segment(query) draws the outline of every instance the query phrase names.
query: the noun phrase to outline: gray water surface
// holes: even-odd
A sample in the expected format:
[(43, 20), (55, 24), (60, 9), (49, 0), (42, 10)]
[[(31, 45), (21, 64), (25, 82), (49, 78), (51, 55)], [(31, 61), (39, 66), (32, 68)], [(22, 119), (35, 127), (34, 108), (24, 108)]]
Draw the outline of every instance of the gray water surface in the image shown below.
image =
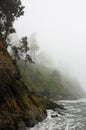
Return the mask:
[[(48, 110), (48, 112), (47, 110), (48, 114), (47, 118), (44, 121), (39, 123), (34, 127), (29, 129), (28, 127), (28, 130), (86, 130), (86, 99), (81, 99), (79, 100), (72, 100), (74, 101), (68, 100), (60, 101), (59, 104), (63, 104), (64, 105), (66, 109), (65, 111), (61, 111), (62, 115), (58, 114), (58, 112), (56, 111)], [(58, 118), (57, 116), (54, 118), (52, 118), (52, 115), (58, 115)]]

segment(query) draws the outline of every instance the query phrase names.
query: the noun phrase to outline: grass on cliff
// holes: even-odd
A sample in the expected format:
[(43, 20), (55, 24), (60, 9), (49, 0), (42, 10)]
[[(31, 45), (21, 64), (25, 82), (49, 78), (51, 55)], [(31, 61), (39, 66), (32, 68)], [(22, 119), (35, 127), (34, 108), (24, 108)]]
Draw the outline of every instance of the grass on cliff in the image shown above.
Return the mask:
[(57, 100), (60, 99), (76, 99), (82, 97), (84, 96), (82, 95), (86, 95), (85, 94), (81, 88), (81, 86), (80, 86), (78, 81), (72, 78), (67, 78), (69, 77), (64, 76), (57, 71), (57, 73), (54, 72), (56, 71), (52, 69), (43, 65), (39, 64), (30, 64), (28, 63), (26, 67), (25, 72), (24, 71), (24, 62), (20, 62), (19, 65), (19, 67), (21, 71), (23, 78), (24, 81), (28, 87), (31, 92), (34, 92), (39, 95), (47, 97), (53, 99)]
[(50, 97), (61, 98), (65, 96), (65, 92), (66, 93), (64, 88), (61, 83), (60, 79), (54, 79), (53, 75), (52, 74), (53, 70), (49, 68), (39, 64), (31, 65), (33, 64), (27, 64), (27, 66), (25, 71), (23, 74), (24, 69), (24, 65), (23, 63), (19, 63), (20, 69), (21, 67), (21, 72), (23, 75), (23, 79), (26, 84), (27, 84), (28, 88), (32, 91), (34, 91), (38, 93), (42, 93), (40, 94), (48, 97)]

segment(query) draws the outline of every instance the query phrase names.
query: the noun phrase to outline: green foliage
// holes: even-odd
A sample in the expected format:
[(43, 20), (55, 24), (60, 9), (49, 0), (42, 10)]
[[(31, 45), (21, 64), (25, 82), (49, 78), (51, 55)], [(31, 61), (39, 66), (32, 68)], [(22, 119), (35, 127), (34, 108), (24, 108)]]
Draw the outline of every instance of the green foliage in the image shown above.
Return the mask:
[(24, 37), (22, 37), (20, 43), (21, 43), (20, 47), (21, 49), (21, 53), (24, 52), (22, 53), (27, 53), (29, 49), (30, 50), (29, 46), (28, 48), (28, 41), (26, 40), (28, 40), (27, 36)]
[(56, 70), (54, 70), (51, 75), (53, 78), (53, 79), (61, 81), (60, 80), (60, 72)]
[(15, 46), (10, 47), (12, 48), (13, 54), (14, 59), (19, 60), (20, 58), (18, 48)]
[(16, 45), (18, 46), (14, 45), (16, 46), (12, 45), (14, 46), (11, 45), (12, 53), (13, 58), (17, 60), (20, 60), (21, 59), (25, 61), (25, 65), (29, 60), (30, 63), (34, 63), (32, 60), (31, 56), (29, 55), (29, 51), (30, 49), (28, 45), (28, 40), (27, 42), (28, 38), (26, 36), (24, 37), (22, 37), (20, 41), (20, 44)]
[(17, 46), (13, 46), (11, 45), (13, 55), (12, 53), (12, 55), (14, 62), (16, 59), (16, 64), (17, 62), (17, 61), (22, 60), (24, 61), (24, 65), (22, 77), (23, 77), (24, 74), (26, 70), (27, 62), (32, 63), (34, 63), (30, 55), (28, 54), (30, 49), (28, 46), (28, 40), (27, 42), (28, 38), (26, 36), (24, 37), (22, 37), (20, 43), (18, 47)]
[(15, 20), (17, 18), (24, 14), (24, 10), (23, 12), (24, 6), (22, 6), (21, 1), (22, 0), (0, 0), (0, 32), (3, 34), (5, 38), (11, 33), (15, 32), (15, 29), (13, 27), (13, 23)]
[[(57, 70), (50, 69), (50, 68), (40, 64), (34, 64), (36, 65), (28, 63), (26, 69), (26, 70), (24, 74), (23, 79), (31, 92), (33, 92), (39, 95), (40, 95), (53, 99), (57, 100), (58, 99), (76, 99), (82, 97), (84, 96), (82, 95), (85, 95), (80, 86), (79, 83), (75, 82), (77, 81), (73, 79), (68, 79), (70, 78), (66, 77), (66, 75), (64, 76)], [(22, 61), (19, 64), (19, 66), (22, 72), (23, 72), (24, 64)]]
[(25, 37), (22, 37), (20, 43), (21, 43), (19, 47), (18, 48), (19, 52), (20, 50), (20, 55), (24, 55), (23, 56), (26, 64), (29, 60), (30, 63), (35, 63), (33, 62), (31, 57), (28, 53), (30, 49), (28, 45), (28, 39), (25, 35)]
[[(29, 88), (30, 91), (33, 91), (39, 95), (40, 95), (50, 98), (54, 98), (58, 99), (60, 97), (64, 97), (64, 93), (66, 93), (66, 92), (63, 86), (62, 85), (60, 80), (59, 79), (57, 80), (56, 78), (56, 80), (51, 76), (53, 71), (53, 70), (49, 68), (42, 65), (36, 64), (37, 65), (33, 65), (27, 64), (27, 67), (23, 77), (24, 82), (26, 83)], [(22, 73), (23, 72), (24, 64), (21, 62), (19, 65), (21, 69)]]

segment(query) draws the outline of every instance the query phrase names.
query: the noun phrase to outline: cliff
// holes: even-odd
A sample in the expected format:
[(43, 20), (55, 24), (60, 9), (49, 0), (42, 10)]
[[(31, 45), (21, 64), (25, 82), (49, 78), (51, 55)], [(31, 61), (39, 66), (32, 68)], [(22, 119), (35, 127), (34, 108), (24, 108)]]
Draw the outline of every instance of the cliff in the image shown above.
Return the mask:
[(20, 75), (17, 70), (16, 66), (14, 65), (12, 60), (11, 57), (7, 51), (7, 47), (6, 42), (2, 39), (0, 37), (0, 130), (20, 130), (24, 129), (27, 125), (27, 127), (31, 127), (35, 125), (37, 122), (41, 121), (46, 118), (47, 115), (46, 110), (48, 108), (50, 108), (55, 109), (53, 108), (58, 107), (56, 104), (51, 102), (51, 101), (43, 99), (42, 97), (38, 97), (33, 94), (29, 92), (27, 86), (25, 85), (20, 77)]
[(33, 64), (33, 65), (29, 63), (27, 63), (27, 66), (25, 72), (23, 72), (24, 70), (24, 62), (19, 60), (18, 65), (20, 68), (22, 73), (24, 74), (23, 77), (24, 82), (26, 83), (30, 91), (33, 91), (38, 95), (44, 96), (50, 99), (57, 100), (68, 99), (72, 100), (75, 99), (84, 98), (86, 97), (86, 93), (83, 90), (79, 82), (75, 78), (67, 77), (65, 73), (65, 75), (61, 74), (58, 70), (53, 70), (53, 69), (40, 64)]

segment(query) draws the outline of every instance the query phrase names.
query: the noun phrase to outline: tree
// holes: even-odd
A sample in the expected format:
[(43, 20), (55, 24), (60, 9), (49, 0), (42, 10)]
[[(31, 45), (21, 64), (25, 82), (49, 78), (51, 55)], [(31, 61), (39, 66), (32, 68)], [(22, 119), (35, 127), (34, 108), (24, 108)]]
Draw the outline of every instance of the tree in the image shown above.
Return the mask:
[(20, 55), (24, 55), (23, 56), (25, 60), (25, 65), (28, 60), (31, 64), (33, 62), (31, 57), (28, 53), (28, 52), (30, 49), (28, 46), (28, 40), (27, 36), (23, 37), (22, 37), (20, 42), (21, 44), (19, 48), (18, 48), (20, 51)]
[(12, 48), (12, 56), (13, 56), (15, 60), (19, 60), (20, 58), (18, 48), (15, 46), (10, 47)]
[(28, 43), (27, 39), (29, 39), (25, 36), (26, 37), (22, 37), (20, 43), (21, 43), (20, 48), (20, 54), (24, 56), (24, 59), (25, 63), (23, 75), (24, 75), (26, 67), (27, 61), (30, 61), (31, 63), (32, 59), (28, 53), (28, 51), (31, 49), (28, 47)]
[(16, 63), (18, 59), (19, 61), (20, 59), (24, 60), (25, 65), (24, 66), (24, 70), (23, 75), (24, 75), (26, 68), (27, 63), (29, 60), (30, 63), (34, 63), (30, 55), (29, 56), (29, 51), (30, 49), (28, 43), (28, 39), (26, 35), (25, 37), (23, 37), (21, 38), (19, 46), (13, 46), (11, 47), (12, 49), (13, 54), (12, 52), (13, 55), (12, 55), (14, 59), (13, 58), (14, 62), (16, 59)]
[(8, 38), (7, 37), (10, 33), (14, 33), (15, 31), (15, 29), (13, 27), (13, 23), (15, 20), (17, 18), (24, 14), (24, 10), (23, 12), (24, 6), (22, 6), (21, 1), (22, 0), (0, 0), (0, 34), (3, 35), (4, 38)]
[(36, 34), (34, 32), (31, 36), (29, 42), (30, 40), (30, 49), (33, 60), (36, 62), (36, 51), (40, 50), (39, 49), (39, 46), (37, 45)]
[(29, 49), (30, 50), (29, 46), (28, 48), (28, 43), (27, 38), (28, 40), (27, 36), (23, 37), (22, 37), (20, 41), (21, 45), (20, 44), (21, 50), (21, 54), (23, 52), (27, 53)]
[(58, 70), (54, 70), (51, 75), (52, 75), (53, 79), (57, 81), (60, 81), (61, 77), (60, 72)]

